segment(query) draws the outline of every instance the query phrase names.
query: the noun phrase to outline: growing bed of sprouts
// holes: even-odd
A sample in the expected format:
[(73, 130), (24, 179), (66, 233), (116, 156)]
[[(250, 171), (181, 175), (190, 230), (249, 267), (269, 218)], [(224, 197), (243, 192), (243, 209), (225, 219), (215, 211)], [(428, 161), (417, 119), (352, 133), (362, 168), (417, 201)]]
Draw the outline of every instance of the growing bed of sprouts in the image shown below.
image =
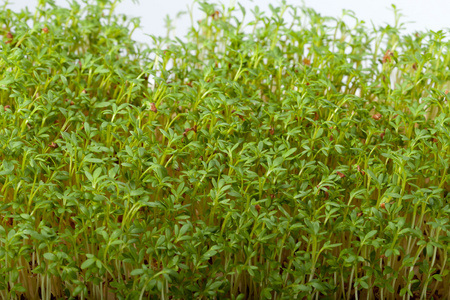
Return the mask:
[(113, 13), (117, 1), (100, 0), (93, 4), (72, 2), (69, 10), (49, 1), (40, 1), (36, 12), (1, 10), (0, 75), (0, 293), (2, 299), (346, 299), (440, 299), (449, 298), (449, 224), (450, 208), (447, 197), (449, 174), (449, 42), (445, 31), (404, 34), (396, 9), (394, 26), (370, 27), (347, 10), (341, 19), (325, 17), (308, 8), (285, 5), (271, 6), (269, 12), (199, 3), (206, 17), (193, 23), (186, 38), (155, 38), (152, 46), (141, 45), (130, 38), (140, 21)]

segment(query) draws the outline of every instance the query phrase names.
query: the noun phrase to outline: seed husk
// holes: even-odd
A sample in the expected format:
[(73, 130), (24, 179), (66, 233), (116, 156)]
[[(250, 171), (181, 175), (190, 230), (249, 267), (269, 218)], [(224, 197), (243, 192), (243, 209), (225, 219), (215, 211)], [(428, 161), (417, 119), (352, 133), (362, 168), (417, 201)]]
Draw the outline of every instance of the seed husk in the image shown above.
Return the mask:
[(380, 120), (382, 117), (383, 116), (379, 113), (374, 114), (372, 117), (374, 120)]
[(54, 142), (53, 142), (47, 146), (49, 146), (49, 147), (54, 149), (58, 148), (58, 144), (57, 144)]
[(155, 113), (157, 113), (158, 110), (157, 109), (155, 103), (150, 103), (150, 110)]

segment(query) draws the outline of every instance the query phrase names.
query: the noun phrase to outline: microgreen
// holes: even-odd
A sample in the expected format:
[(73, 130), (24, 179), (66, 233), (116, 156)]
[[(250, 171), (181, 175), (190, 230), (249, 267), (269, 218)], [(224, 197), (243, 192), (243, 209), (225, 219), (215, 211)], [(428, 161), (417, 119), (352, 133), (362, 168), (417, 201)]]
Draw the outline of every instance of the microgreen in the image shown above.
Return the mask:
[[(281, 4), (266, 13), (255, 7), (248, 17), (246, 9), (199, 2), (205, 18), (193, 23), (186, 38), (169, 38), (173, 25), (169, 17), (167, 38), (153, 37), (153, 45), (141, 45), (130, 38), (140, 21), (113, 12), (118, 1), (71, 2), (69, 9), (59, 7), (50, 1), (40, 1), (35, 13), (1, 10), (0, 49), (0, 290), (1, 299), (295, 299), (375, 299), (441, 299), (449, 297), (449, 214), (449, 81), (450, 44), (444, 31), (404, 34), (396, 7), (394, 26), (368, 27), (347, 10), (341, 19), (321, 16), (312, 9)], [(351, 25), (344, 22), (349, 15), (352, 19)]]

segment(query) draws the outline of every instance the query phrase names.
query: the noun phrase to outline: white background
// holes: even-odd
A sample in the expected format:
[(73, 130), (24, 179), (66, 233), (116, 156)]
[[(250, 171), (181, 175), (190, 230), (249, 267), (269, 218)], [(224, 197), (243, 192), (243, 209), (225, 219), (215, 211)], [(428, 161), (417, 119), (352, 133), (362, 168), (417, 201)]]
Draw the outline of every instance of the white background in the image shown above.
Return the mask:
[[(394, 20), (391, 4), (395, 4), (404, 16), (401, 20), (405, 23), (405, 33), (411, 33), (415, 31), (423, 31), (429, 29), (436, 31), (443, 29), (448, 33), (450, 25), (450, 0), (398, 0), (394, 1), (384, 0), (307, 0), (303, 1), (287, 0), (287, 4), (300, 5), (304, 4), (314, 9), (321, 14), (326, 16), (341, 17), (343, 8), (354, 11), (358, 19), (366, 21), (367, 25), (371, 27), (371, 21), (376, 25), (393, 24)], [(177, 13), (188, 8), (193, 4), (193, 0), (141, 0), (137, 3), (130, 0), (122, 0), (116, 11), (135, 17), (141, 17), (141, 29), (136, 31), (133, 37), (142, 42), (150, 43), (151, 39), (144, 34), (149, 34), (165, 36), (164, 20), (166, 15), (175, 20), (176, 31), (173, 33), (180, 37), (184, 37), (191, 22), (189, 16), (185, 15), (176, 20)], [(272, 0), (240, 0), (241, 4), (247, 9), (247, 22), (251, 17), (250, 9), (257, 5), (264, 11), (268, 11), (269, 2), (276, 6), (281, 2)], [(13, 10), (17, 11), (27, 6), (33, 10), (38, 0), (15, 0), (9, 7)], [(194, 4), (194, 22), (204, 17), (198, 10), (198, 4)], [(68, 7), (66, 0), (54, 0), (57, 4)], [(233, 5), (236, 0), (222, 0), (226, 6)], [(5, 0), (0, 0), (1, 4)]]

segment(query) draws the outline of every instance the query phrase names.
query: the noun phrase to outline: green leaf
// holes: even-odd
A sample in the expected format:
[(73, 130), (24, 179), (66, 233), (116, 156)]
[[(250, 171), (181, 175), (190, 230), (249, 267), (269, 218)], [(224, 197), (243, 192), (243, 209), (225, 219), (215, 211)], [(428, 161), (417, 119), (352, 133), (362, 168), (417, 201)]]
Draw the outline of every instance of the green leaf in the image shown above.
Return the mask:
[(373, 230), (369, 232), (368, 232), (364, 238), (364, 240), (368, 240), (377, 234), (378, 230)]
[(281, 165), (283, 163), (284, 159), (283, 157), (277, 157), (273, 162), (273, 166), (275, 167)]
[(44, 258), (50, 261), (53, 261), (57, 259), (56, 255), (52, 253), (44, 253)]
[(368, 169), (366, 170), (369, 175), (371, 178), (371, 179), (375, 181), (377, 186), (381, 186), (381, 184), (378, 179), (376, 175), (374, 174), (372, 170)]
[(271, 293), (272, 289), (270, 288), (265, 288), (261, 291), (261, 295), (262, 295), (264, 299), (271, 299), (273, 298)]
[(145, 193), (145, 191), (141, 188), (140, 188), (136, 190), (132, 190), (130, 193), (131, 196), (139, 196)]
[(141, 269), (133, 269), (130, 273), (131, 276), (136, 276), (141, 275), (145, 273), (145, 270)]
[(88, 268), (95, 263), (96, 259), (92, 258), (90, 258), (88, 259), (82, 263), (81, 268), (81, 269), (85, 269)]
[(297, 148), (293, 148), (291, 149), (290, 149), (282, 154), (283, 158), (286, 159), (290, 157), (296, 150), (297, 152)]
[(85, 171), (85, 175), (90, 182), (93, 182), (94, 180), (94, 179), (91, 173), (89, 173), (86, 169)]
[(99, 167), (94, 171), (93, 176), (93, 178), (97, 179), (101, 174), (102, 173), (102, 169), (103, 168)]

